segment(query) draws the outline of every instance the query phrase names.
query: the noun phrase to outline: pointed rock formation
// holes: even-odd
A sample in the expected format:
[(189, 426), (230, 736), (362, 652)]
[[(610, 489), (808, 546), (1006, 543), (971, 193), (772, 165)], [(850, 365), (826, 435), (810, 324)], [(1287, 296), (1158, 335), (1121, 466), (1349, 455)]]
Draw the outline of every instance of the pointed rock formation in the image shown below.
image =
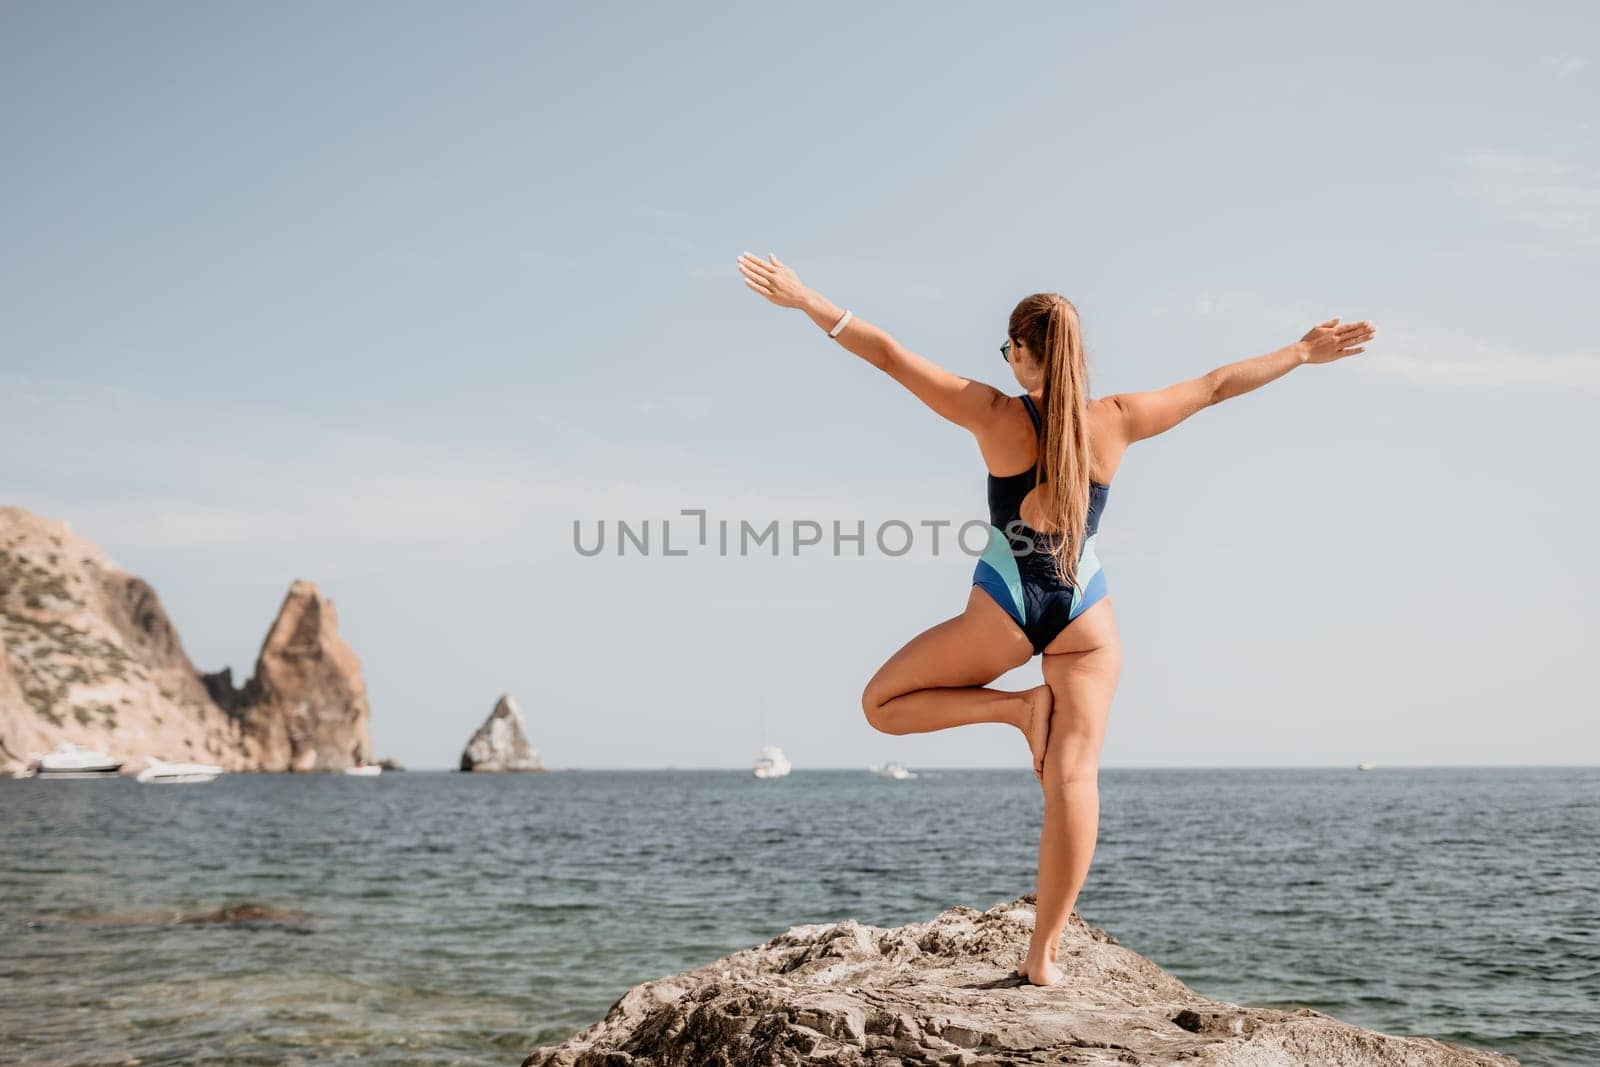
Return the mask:
[(206, 684), (219, 703), (230, 709), (242, 726), (247, 756), (262, 770), (337, 771), (371, 760), (370, 710), (359, 660), (338, 632), (335, 607), (310, 581), (294, 581), (264, 642), (252, 679), (239, 691), (232, 691), (230, 674), (207, 675)]
[(229, 669), (201, 676), (187, 657), (175, 629), (150, 584), (127, 573), (65, 525), (14, 507), (0, 507), (0, 769), (23, 763), (67, 740), (108, 753), (136, 773), (149, 758), (215, 763), (227, 770), (337, 770), (371, 758), (370, 715), (359, 661), (339, 636), (333, 606), (308, 582), (294, 583), (264, 644), (253, 679), (236, 689)]
[(531, 746), (526, 735), (526, 724), (514, 699), (507, 693), (501, 696), (488, 718), (472, 736), (461, 757), (459, 770), (471, 772), (512, 772), (545, 770), (537, 753)]
[(959, 905), (926, 922), (886, 930), (852, 921), (794, 927), (761, 946), (744, 950), (690, 971), (636, 986), (614, 1003), (605, 1019), (555, 1046), (536, 1049), (523, 1067), (664, 1067), (687, 1064), (834, 1065), (1123, 1064), (1250, 1067), (1515, 1067), (1515, 1059), (1425, 1038), (1391, 1036), (1357, 1028), (1310, 1009), (1247, 1008), (1207, 999), (1149, 960), (1073, 916), (1058, 945), (1063, 981), (1036, 988), (1014, 973), (1034, 928), (1034, 898), (1032, 894), (982, 911)]
[(17, 507), (0, 507), (0, 765), (24, 761), (67, 740), (101, 750), (139, 769), (146, 757), (213, 762), (229, 770), (247, 769), (239, 727), (209, 697), (153, 589), (142, 580), (123, 571), (95, 546), (72, 532), (66, 523), (43, 518)]

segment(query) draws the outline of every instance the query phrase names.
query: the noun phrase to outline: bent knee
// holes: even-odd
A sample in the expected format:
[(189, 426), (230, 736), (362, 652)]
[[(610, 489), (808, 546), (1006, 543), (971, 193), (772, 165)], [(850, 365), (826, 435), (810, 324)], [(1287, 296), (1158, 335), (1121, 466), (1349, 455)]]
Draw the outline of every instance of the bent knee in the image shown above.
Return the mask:
[(878, 686), (870, 682), (863, 692), (861, 702), (864, 715), (869, 725), (881, 732), (892, 733), (896, 732), (892, 727), (892, 719), (885, 706), (886, 702), (893, 697)]

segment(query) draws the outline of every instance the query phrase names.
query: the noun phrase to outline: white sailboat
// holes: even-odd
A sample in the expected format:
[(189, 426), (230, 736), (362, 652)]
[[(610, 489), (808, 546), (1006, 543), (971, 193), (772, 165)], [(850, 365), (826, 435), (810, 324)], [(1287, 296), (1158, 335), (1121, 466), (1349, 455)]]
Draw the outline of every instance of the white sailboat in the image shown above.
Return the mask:
[(139, 782), (150, 784), (209, 783), (224, 772), (222, 767), (212, 764), (188, 762), (168, 762), (149, 756), (148, 765), (136, 775)]
[(753, 776), (758, 779), (767, 780), (786, 776), (792, 771), (792, 764), (779, 747), (767, 743), (765, 728), (765, 718), (763, 714), (761, 726), (761, 744), (758, 758), (752, 770)]
[(759, 779), (772, 779), (788, 775), (792, 769), (792, 764), (779, 747), (771, 745), (762, 745), (758, 759), (753, 768), (753, 776)]

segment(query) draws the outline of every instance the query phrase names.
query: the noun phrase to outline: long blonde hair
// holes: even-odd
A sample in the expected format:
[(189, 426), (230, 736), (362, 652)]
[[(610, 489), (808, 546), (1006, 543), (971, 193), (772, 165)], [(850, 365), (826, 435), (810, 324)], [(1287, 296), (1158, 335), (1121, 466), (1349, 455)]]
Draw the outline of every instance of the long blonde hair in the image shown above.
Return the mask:
[(1083, 546), (1089, 506), (1091, 450), (1087, 422), (1089, 386), (1086, 356), (1077, 308), (1060, 293), (1031, 294), (1017, 304), (1007, 325), (1011, 337), (1021, 341), (1043, 365), (1043, 432), (1036, 467), (1042, 511), (1052, 529), (1046, 539), (1059, 577), (1077, 587), (1076, 565)]

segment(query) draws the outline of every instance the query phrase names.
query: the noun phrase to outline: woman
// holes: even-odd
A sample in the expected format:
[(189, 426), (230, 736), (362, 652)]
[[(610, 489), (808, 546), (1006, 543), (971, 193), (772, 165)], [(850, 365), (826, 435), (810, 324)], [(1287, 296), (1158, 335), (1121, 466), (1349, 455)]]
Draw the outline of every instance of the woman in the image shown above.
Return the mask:
[[(1124, 452), (1131, 443), (1161, 434), (1203, 408), (1259, 387), (1304, 363), (1326, 363), (1361, 352), (1376, 331), (1368, 322), (1325, 321), (1291, 345), (1159, 390), (1090, 398), (1078, 310), (1059, 293), (1037, 293), (1022, 300), (1011, 313), (1003, 354), (1024, 394), (1016, 397), (944, 370), (809, 288), (771, 253), (765, 261), (746, 252), (737, 262), (748, 286), (778, 306), (801, 309), (845, 348), (889, 374), (937, 413), (974, 434), (989, 472), (990, 546), (978, 564), (964, 612), (921, 633), (893, 655), (871, 679), (862, 697), (866, 718), (875, 728), (893, 734), (926, 732), (971, 723), (1005, 723), (1017, 727), (1026, 738), (1046, 797), (1038, 866), (1036, 925), (1018, 974), (1041, 986), (1059, 981), (1055, 949), (1089, 868), (1098, 828), (1098, 760), (1122, 658), (1112, 604), (1094, 549), (1099, 519)], [(1019, 693), (985, 688), (986, 684), (1041, 654), (1044, 684)]]

